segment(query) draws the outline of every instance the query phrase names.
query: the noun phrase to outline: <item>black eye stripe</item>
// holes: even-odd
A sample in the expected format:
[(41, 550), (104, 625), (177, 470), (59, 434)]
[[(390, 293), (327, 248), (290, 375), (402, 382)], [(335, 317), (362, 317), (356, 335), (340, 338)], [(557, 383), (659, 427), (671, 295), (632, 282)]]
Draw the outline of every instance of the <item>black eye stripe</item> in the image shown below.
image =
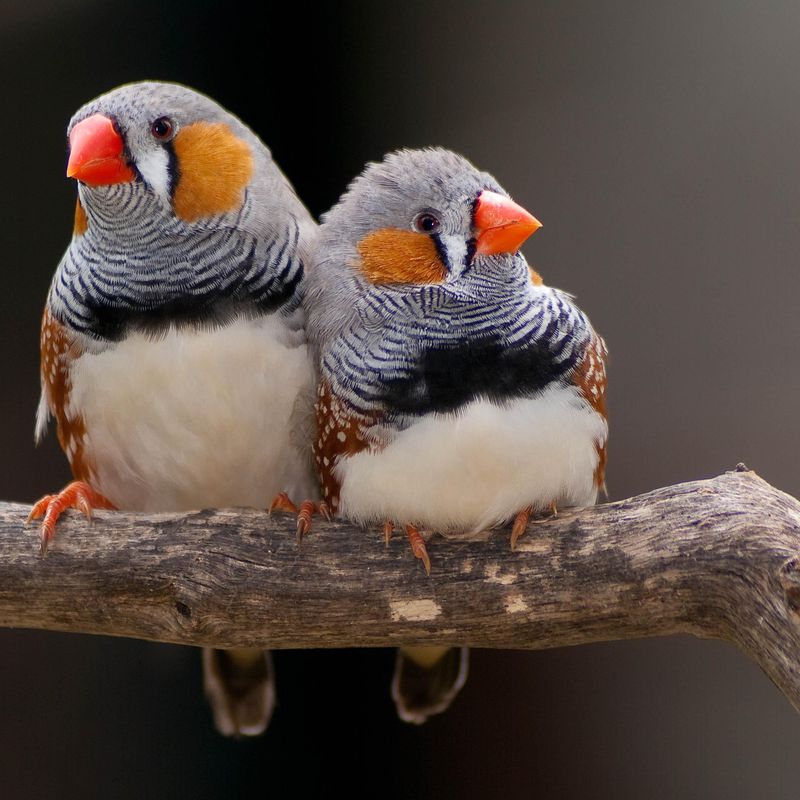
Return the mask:
[(168, 157), (167, 169), (168, 175), (168, 189), (170, 197), (174, 197), (174, 194), (180, 179), (180, 171), (179, 164), (172, 140), (164, 144)]
[(451, 272), (452, 266), (450, 262), (449, 255), (440, 236), (438, 234), (434, 234), (430, 237), (433, 241), (440, 260), (448, 272)]

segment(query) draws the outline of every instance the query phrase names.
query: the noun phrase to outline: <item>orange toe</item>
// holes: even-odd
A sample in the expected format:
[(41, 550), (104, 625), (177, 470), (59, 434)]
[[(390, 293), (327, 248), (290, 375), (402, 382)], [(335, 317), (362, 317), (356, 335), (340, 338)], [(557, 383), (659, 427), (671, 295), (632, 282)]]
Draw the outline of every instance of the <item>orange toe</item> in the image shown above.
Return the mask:
[(394, 524), (391, 520), (387, 520), (384, 524), (383, 529), (384, 536), (385, 546), (388, 547), (392, 537), (394, 529)]
[(270, 505), (269, 510), (270, 515), (274, 510), (283, 511), (289, 513), (298, 513), (298, 508), (291, 500), (286, 492), (282, 491), (275, 497)]
[(45, 556), (49, 545), (55, 535), (57, 522), (63, 512), (69, 508), (79, 510), (91, 522), (93, 509), (114, 509), (115, 507), (108, 498), (96, 491), (88, 484), (82, 481), (76, 481), (71, 483), (57, 494), (46, 495), (35, 503), (28, 517), (27, 522), (41, 518), (41, 554)]
[(313, 501), (307, 500), (301, 504), (297, 517), (297, 541), (299, 545), (302, 541), (303, 537), (309, 533), (311, 529), (313, 515), (317, 509), (316, 505)]
[[(528, 506), (517, 513), (513, 523), (510, 541), (511, 550), (514, 550), (518, 541), (527, 529), (532, 512), (532, 506)], [(558, 516), (557, 505), (555, 500), (549, 504), (550, 514), (540, 519), (531, 520), (531, 524), (539, 524), (550, 520)]]
[(280, 492), (271, 503), (269, 512), (277, 510), (297, 515), (297, 543), (301, 544), (303, 537), (311, 532), (313, 516), (318, 513), (328, 521), (332, 519), (331, 510), (326, 502), (316, 503), (310, 500), (303, 501), (299, 507), (294, 503), (286, 492)]
[(422, 561), (427, 574), (431, 575), (431, 565), (424, 539), (418, 529), (414, 526), (410, 524), (405, 524), (406, 531), (412, 551), (416, 557)]
[(527, 506), (518, 513), (515, 518), (512, 529), (510, 541), (510, 546), (512, 551), (515, 549), (517, 541), (525, 533), (532, 510), (532, 506)]

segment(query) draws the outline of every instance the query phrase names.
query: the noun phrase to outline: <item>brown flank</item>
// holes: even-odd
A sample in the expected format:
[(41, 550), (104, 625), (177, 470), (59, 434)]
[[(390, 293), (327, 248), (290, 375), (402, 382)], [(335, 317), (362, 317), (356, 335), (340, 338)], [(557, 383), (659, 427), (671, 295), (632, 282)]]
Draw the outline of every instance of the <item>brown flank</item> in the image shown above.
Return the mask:
[(65, 328), (53, 318), (48, 309), (45, 310), (42, 322), (40, 342), (41, 364), (41, 373), (44, 389), (49, 407), (56, 419), (58, 439), (70, 462), (71, 469), (76, 480), (91, 482), (94, 477), (84, 450), (84, 443), (86, 431), (83, 419), (80, 415), (68, 417), (66, 412), (71, 388), (69, 372), (71, 364), (81, 353), (68, 334)]
[(353, 414), (331, 391), (327, 383), (321, 382), (318, 387), (317, 400), (315, 405), (317, 429), (313, 450), (324, 501), (326, 501), (334, 514), (338, 510), (341, 484), (334, 473), (334, 467), (339, 459), (351, 456), (365, 449), (377, 447), (366, 437), (366, 431), (375, 424), (375, 420)]
[[(608, 352), (604, 340), (595, 334), (585, 352), (573, 375), (573, 381), (580, 390), (585, 399), (593, 409), (607, 419), (606, 400), (606, 390), (607, 384), (606, 363)], [(605, 489), (605, 473), (607, 454), (607, 447), (605, 442), (597, 444), (598, 462), (594, 477), (596, 486), (600, 489)]]

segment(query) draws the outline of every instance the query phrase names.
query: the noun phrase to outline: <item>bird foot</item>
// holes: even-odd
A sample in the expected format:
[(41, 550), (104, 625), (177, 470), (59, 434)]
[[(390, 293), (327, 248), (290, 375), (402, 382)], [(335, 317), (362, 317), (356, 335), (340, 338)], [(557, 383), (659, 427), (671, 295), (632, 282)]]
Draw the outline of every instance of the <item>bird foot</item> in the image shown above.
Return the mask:
[(273, 499), (269, 507), (268, 512), (270, 514), (274, 511), (282, 511), (288, 513), (292, 513), (296, 514), (298, 510), (297, 506), (293, 503), (286, 491), (282, 491)]
[(430, 576), (431, 572), (431, 563), (427, 551), (425, 542), (419, 530), (414, 526), (410, 524), (405, 524), (406, 531), (413, 554), (422, 561), (427, 575)]
[[(414, 526), (406, 523), (405, 528), (413, 554), (422, 561), (427, 574), (430, 575), (431, 571), (431, 564), (424, 539), (418, 529)], [(383, 527), (385, 546), (388, 547), (394, 531), (394, 523), (390, 520), (385, 520)]]
[[(510, 543), (511, 551), (515, 550), (518, 541), (526, 531), (532, 512), (532, 506), (528, 506), (516, 514), (512, 528)], [(552, 501), (549, 506), (550, 510), (550, 514), (540, 519), (532, 520), (531, 524), (540, 524), (548, 521), (558, 516), (556, 501)]]
[(69, 508), (78, 510), (91, 522), (93, 509), (116, 509), (112, 502), (83, 481), (75, 481), (68, 485), (58, 493), (46, 495), (35, 503), (27, 519), (26, 524), (33, 520), (42, 518), (41, 529), (41, 551), (42, 557), (46, 555), (49, 544), (55, 535), (57, 522), (62, 513)]
[(298, 515), (296, 531), (298, 545), (300, 545), (304, 536), (310, 533), (312, 525), (313, 514), (318, 513), (329, 522), (332, 518), (330, 508), (326, 502), (316, 503), (310, 500), (303, 501), (299, 507), (291, 500), (286, 492), (280, 492), (273, 500), (269, 508), (269, 514), (276, 510)]

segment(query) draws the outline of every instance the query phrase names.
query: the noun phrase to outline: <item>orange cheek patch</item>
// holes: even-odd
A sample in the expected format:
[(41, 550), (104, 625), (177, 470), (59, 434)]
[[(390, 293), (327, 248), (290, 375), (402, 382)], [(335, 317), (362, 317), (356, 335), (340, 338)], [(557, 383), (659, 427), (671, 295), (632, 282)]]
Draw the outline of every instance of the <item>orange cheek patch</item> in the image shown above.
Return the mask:
[(254, 163), (250, 146), (235, 135), (225, 123), (211, 123), (197, 122), (182, 128), (175, 137), (173, 144), (179, 167), (179, 179), (174, 193), (173, 204), (176, 215), (186, 222), (239, 209), (244, 199), (244, 190), (253, 175)]
[(88, 227), (88, 219), (85, 211), (79, 199), (77, 199), (75, 211), (73, 232), (75, 236), (82, 236), (86, 231)]
[(447, 271), (439, 256), (434, 241), (425, 234), (391, 228), (384, 228), (366, 235), (359, 244), (360, 267), (364, 275), (373, 283), (398, 283), (421, 284), (441, 283), (446, 279)]

